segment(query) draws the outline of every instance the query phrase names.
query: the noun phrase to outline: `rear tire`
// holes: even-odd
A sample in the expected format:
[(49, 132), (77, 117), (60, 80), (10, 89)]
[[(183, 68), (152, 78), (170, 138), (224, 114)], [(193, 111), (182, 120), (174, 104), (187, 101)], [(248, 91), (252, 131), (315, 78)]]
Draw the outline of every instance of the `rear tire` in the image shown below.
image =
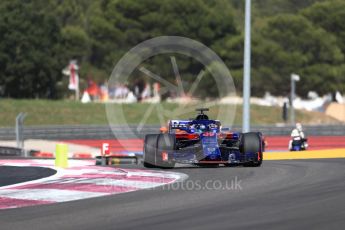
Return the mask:
[(157, 145), (158, 134), (149, 134), (145, 136), (143, 154), (143, 163), (144, 167), (149, 168), (156, 168), (155, 161), (155, 157), (156, 153)]
[(245, 133), (242, 135), (241, 142), (241, 151), (243, 154), (248, 153), (255, 153), (259, 154), (259, 155), (256, 161), (253, 161), (244, 163), (244, 166), (247, 167), (260, 167), (262, 164), (263, 159), (262, 146), (262, 141), (261, 136), (259, 133), (251, 132), (249, 133)]

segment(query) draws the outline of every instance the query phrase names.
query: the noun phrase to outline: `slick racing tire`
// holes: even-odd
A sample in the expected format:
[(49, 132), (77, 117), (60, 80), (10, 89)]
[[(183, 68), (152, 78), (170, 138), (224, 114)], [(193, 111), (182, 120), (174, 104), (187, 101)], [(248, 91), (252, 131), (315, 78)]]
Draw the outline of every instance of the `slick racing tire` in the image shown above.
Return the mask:
[(159, 134), (157, 142), (157, 147), (156, 156), (155, 161), (156, 159), (155, 165), (161, 168), (174, 168), (175, 164), (174, 159), (167, 159), (163, 160), (163, 153), (168, 154), (170, 157), (176, 148), (176, 140), (175, 135), (169, 134)]
[(157, 134), (149, 134), (145, 136), (143, 154), (143, 163), (144, 167), (149, 168), (156, 168), (155, 161), (156, 163), (155, 158), (157, 147), (157, 140), (159, 135)]
[(244, 153), (255, 153), (259, 154), (258, 158), (256, 161), (248, 162), (244, 163), (244, 166), (251, 167), (257, 167), (261, 166), (263, 158), (262, 149), (261, 145), (262, 145), (261, 135), (259, 133), (251, 132), (249, 133), (245, 133), (242, 135), (241, 142), (241, 152)]
[(244, 166), (247, 167), (260, 167), (262, 165), (263, 159), (262, 161), (263, 157), (263, 153), (261, 152), (258, 153), (259, 155), (260, 160), (257, 161), (244, 163)]

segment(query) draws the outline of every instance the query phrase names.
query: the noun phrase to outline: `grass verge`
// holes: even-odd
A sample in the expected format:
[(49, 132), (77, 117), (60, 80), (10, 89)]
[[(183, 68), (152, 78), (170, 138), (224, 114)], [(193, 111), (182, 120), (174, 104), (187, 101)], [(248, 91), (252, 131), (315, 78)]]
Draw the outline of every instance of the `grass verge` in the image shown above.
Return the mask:
[[(83, 104), (78, 102), (70, 101), (27, 100), (0, 99), (0, 127), (9, 127), (15, 125), (15, 116), (21, 112), (28, 113), (25, 121), (25, 125), (77, 125), (108, 124), (105, 106), (104, 104), (96, 103)], [(253, 105), (251, 107), (251, 124), (256, 125), (271, 124), (282, 123), (282, 109), (278, 107), (268, 107)], [(122, 110), (126, 117), (127, 123), (132, 124), (138, 124), (142, 119), (146, 111), (150, 104), (140, 103), (142, 104), (125, 104), (121, 105), (113, 104), (113, 106), (117, 106)], [(332, 118), (327, 116), (324, 113), (303, 111), (300, 110), (296, 112), (296, 120), (305, 124), (335, 124), (339, 122)], [(153, 113), (147, 119), (147, 124), (159, 124), (159, 117), (157, 112), (153, 109)], [(234, 123), (239, 125), (242, 124), (242, 107), (237, 106)], [(165, 111), (172, 111), (180, 105), (175, 104), (163, 103), (161, 105)], [(189, 118), (195, 116), (195, 112), (189, 112), (180, 117), (173, 117), (176, 119), (181, 118)], [(217, 114), (217, 106), (209, 112), (210, 119)]]

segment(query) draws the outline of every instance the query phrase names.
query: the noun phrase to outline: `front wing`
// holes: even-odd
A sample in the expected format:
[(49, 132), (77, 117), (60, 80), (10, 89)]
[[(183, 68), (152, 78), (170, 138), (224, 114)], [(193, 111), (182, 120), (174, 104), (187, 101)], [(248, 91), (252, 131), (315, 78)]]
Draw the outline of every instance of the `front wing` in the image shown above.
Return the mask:
[(187, 150), (178, 150), (174, 152), (169, 153), (167, 158), (177, 163), (186, 164), (204, 163), (207, 164), (238, 164), (256, 161), (260, 160), (260, 153), (242, 153), (238, 150), (226, 151), (219, 150), (220, 155), (207, 155), (203, 154), (200, 150), (196, 149), (192, 150), (192, 149)]

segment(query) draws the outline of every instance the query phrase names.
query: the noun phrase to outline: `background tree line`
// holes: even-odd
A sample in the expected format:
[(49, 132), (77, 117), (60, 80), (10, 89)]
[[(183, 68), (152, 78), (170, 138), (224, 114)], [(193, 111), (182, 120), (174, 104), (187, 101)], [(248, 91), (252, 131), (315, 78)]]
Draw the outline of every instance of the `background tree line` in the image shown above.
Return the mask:
[[(98, 0), (1, 0), (0, 5), (0, 93), (1, 97), (26, 98), (60, 98), (64, 96), (67, 78), (62, 76), (61, 70), (65, 67), (70, 59), (77, 59), (81, 67), (82, 84), (86, 84), (88, 77), (100, 82), (108, 78), (115, 64), (130, 48), (147, 39), (163, 35), (185, 36), (199, 41), (213, 49), (224, 61), (230, 69), (239, 94), (242, 88), (243, 36), (244, 1), (232, 0), (195, 0), (191, 1), (179, 0)], [(289, 91), (289, 79), (291, 73), (299, 73), (302, 77), (297, 89), (299, 95), (305, 96), (310, 89), (322, 94), (338, 90), (345, 93), (345, 66), (344, 62), (345, 48), (345, 2), (341, 0), (257, 0), (253, 2), (252, 55), (252, 94), (261, 97), (267, 90), (275, 95), (286, 95)], [(172, 76), (171, 64), (169, 60), (157, 57), (147, 62), (151, 69), (165, 76)], [(192, 60), (182, 57), (178, 63), (184, 76), (192, 78), (200, 69), (200, 65)], [(211, 81), (205, 80), (198, 90), (209, 92), (208, 88)]]

